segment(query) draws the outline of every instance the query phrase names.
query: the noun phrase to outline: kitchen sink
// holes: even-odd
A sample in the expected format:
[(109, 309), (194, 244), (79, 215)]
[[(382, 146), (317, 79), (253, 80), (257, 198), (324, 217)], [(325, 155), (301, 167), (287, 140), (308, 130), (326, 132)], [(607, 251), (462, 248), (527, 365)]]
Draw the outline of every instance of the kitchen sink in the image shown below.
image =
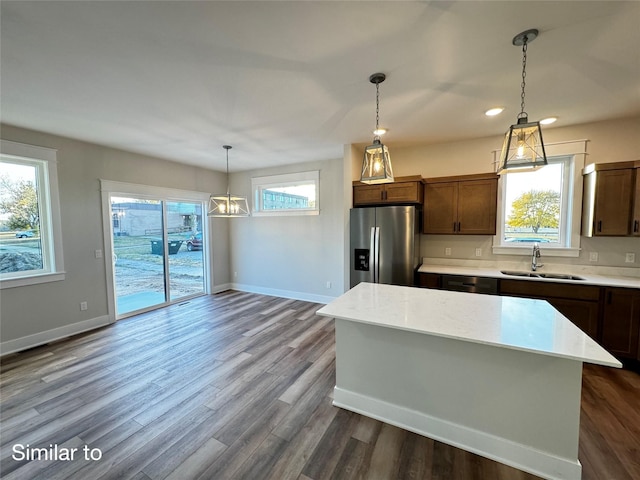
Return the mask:
[(501, 271), (502, 274), (511, 276), (528, 277), (540, 277), (540, 275), (532, 272), (520, 271)]
[(542, 278), (556, 279), (573, 280), (584, 280), (584, 278), (578, 276), (567, 274), (545, 273), (539, 273), (538, 276)]
[(569, 274), (551, 273), (542, 273), (522, 271), (501, 271), (502, 274), (510, 276), (527, 277), (542, 278), (551, 279), (572, 280), (581, 281), (585, 278)]

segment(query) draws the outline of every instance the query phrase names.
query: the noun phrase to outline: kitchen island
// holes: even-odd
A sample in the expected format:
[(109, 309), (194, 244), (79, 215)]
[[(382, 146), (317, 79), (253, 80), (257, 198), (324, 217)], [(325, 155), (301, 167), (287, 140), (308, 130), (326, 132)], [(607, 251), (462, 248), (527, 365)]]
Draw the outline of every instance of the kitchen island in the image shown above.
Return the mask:
[(336, 386), (334, 392), (334, 405), (374, 418), (481, 455), (548, 479), (581, 479), (581, 467), (578, 456), (582, 362), (621, 367), (620, 363), (545, 301), (365, 283), (361, 283), (317, 312), (336, 319)]

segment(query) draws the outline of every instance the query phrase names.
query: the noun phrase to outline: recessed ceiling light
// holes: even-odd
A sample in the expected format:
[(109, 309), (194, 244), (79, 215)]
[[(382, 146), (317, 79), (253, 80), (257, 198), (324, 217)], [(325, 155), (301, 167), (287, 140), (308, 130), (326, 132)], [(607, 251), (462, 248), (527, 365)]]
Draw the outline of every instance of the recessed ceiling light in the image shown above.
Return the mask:
[(551, 124), (557, 121), (557, 117), (548, 117), (540, 120), (540, 124), (547, 125)]
[(502, 107), (495, 107), (486, 111), (485, 114), (487, 116), (495, 116), (503, 112), (504, 108)]

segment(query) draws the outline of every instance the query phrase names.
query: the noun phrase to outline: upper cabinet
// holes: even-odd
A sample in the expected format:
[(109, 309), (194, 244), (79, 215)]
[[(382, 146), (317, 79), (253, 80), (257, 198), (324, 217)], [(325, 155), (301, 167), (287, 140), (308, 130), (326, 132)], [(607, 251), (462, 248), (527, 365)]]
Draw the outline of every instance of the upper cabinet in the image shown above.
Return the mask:
[(353, 206), (359, 206), (405, 204), (421, 204), (423, 200), (423, 192), (422, 177), (418, 176), (409, 176), (407, 177), (396, 177), (396, 181), (392, 183), (380, 184), (372, 185), (364, 184), (358, 181), (353, 181)]
[(583, 194), (582, 231), (583, 236), (624, 236), (631, 235), (640, 236), (640, 176), (638, 172), (640, 168), (640, 160), (636, 161), (587, 165), (583, 171), (584, 190)]
[(423, 213), (423, 233), (430, 234), (457, 234), (480, 235), (495, 235), (496, 231), (497, 192), (498, 175), (494, 173), (484, 174), (434, 178), (425, 179), (425, 197)]

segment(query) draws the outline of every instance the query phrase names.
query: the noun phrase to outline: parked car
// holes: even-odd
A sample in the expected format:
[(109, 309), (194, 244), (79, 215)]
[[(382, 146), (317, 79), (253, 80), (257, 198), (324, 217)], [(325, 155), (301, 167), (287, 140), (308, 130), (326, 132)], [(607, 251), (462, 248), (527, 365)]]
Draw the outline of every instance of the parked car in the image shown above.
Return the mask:
[(16, 238), (27, 238), (35, 236), (33, 235), (35, 234), (31, 231), (19, 231), (15, 233)]
[(202, 244), (203, 246), (202, 237), (202, 232), (199, 232), (194, 235), (191, 236), (187, 241), (187, 250), (189, 251), (202, 250)]

